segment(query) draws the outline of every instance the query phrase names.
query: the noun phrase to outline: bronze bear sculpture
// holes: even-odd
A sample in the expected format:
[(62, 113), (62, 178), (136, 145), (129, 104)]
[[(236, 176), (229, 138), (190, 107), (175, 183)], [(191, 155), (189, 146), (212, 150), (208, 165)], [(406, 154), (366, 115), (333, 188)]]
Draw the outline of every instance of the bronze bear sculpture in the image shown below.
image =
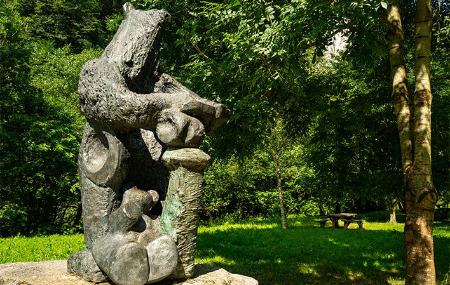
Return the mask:
[(202, 172), (210, 157), (197, 149), (206, 133), (226, 123), (227, 111), (223, 105), (203, 99), (168, 75), (161, 72), (159, 66), (159, 54), (161, 35), (170, 17), (168, 13), (162, 10), (141, 11), (126, 3), (124, 7), (125, 17), (114, 37), (100, 57), (86, 63), (80, 73), (79, 92), (81, 109), (87, 119), (79, 155), (84, 232), (87, 249), (71, 256), (68, 261), (68, 271), (89, 281), (100, 282), (108, 279), (119, 285), (156, 283), (170, 276), (183, 278), (192, 276), (193, 261), (198, 213), (198, 198), (201, 191)]

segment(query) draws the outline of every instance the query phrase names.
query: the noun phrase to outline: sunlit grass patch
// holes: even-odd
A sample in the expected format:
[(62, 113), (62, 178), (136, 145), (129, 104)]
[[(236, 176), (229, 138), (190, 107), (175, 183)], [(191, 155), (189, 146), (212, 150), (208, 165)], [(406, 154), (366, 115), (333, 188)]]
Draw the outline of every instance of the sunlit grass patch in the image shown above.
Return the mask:
[(404, 224), (402, 223), (393, 224), (389, 223), (371, 222), (365, 222), (365, 229), (369, 230), (384, 231), (390, 231), (403, 232)]
[[(227, 262), (213, 262), (212, 265), (223, 267), (230, 271), (255, 277), (262, 284), (278, 284), (282, 285), (297, 284), (403, 284), (402, 280), (404, 267), (403, 224), (393, 224), (377, 222), (365, 222), (365, 230), (358, 230), (356, 225), (352, 224), (348, 230), (331, 228), (331, 223), (321, 229), (313, 217), (291, 216), (289, 220), (290, 227), (286, 232), (280, 228), (277, 219), (252, 219), (238, 223), (229, 223), (200, 228), (197, 256), (197, 261), (202, 262), (206, 256), (217, 256)], [(445, 225), (436, 224), (435, 236), (436, 254), (438, 278), (442, 279), (448, 270), (448, 261), (450, 238), (450, 229)], [(236, 261), (234, 265), (230, 265), (230, 260)]]
[(319, 273), (315, 268), (316, 265), (314, 264), (310, 264), (300, 263), (298, 267), (298, 271), (303, 275), (309, 275), (313, 277), (316, 276), (316, 277), (320, 277)]
[(199, 234), (206, 233), (210, 233), (223, 231), (221, 232), (245, 229), (262, 229), (260, 230), (277, 228), (279, 226), (275, 223), (262, 224), (247, 222), (243, 223), (234, 224), (230, 223), (227, 223), (219, 225), (200, 226), (198, 230)]
[(212, 256), (214, 257), (199, 258), (195, 261), (198, 263), (206, 265), (223, 264), (225, 264), (229, 266), (233, 266), (237, 263), (233, 260), (228, 259), (221, 256)]
[(78, 234), (76, 235), (55, 235), (31, 237), (24, 237), (0, 238), (0, 263), (18, 262), (25, 261), (35, 261), (48, 260), (65, 259), (71, 254), (84, 248), (84, 240), (83, 235)]

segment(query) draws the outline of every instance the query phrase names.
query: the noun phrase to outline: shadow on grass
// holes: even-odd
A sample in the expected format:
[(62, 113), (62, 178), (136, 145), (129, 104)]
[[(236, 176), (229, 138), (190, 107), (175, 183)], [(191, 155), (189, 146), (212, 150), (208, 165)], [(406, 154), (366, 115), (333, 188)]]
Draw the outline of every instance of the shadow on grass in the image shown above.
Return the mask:
[[(267, 221), (257, 221), (239, 226), (221, 226), (200, 233), (198, 242), (197, 255), (197, 261), (204, 264), (220, 266), (232, 272), (254, 277), (263, 285), (324, 284), (388, 284), (391, 280), (402, 280), (404, 267), (403, 233), (395, 230), (348, 230), (328, 228), (320, 228), (313, 226), (313, 221), (293, 222), (291, 228), (286, 231)], [(442, 280), (449, 270), (450, 237), (436, 236), (435, 240), (437, 271), (438, 279)]]

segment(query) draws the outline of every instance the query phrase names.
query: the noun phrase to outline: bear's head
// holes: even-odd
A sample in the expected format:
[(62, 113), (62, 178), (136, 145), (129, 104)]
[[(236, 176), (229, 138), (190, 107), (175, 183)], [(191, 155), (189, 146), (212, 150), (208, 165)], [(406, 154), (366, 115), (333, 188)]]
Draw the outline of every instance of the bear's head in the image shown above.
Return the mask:
[(165, 10), (151, 10), (145, 11), (135, 9), (130, 3), (126, 3), (123, 7), (124, 9), (125, 17), (114, 37), (103, 53), (103, 57), (117, 65), (122, 75), (125, 79), (130, 89), (142, 93), (150, 92), (155, 79), (159, 63), (159, 54), (161, 34), (170, 19), (170, 15)]

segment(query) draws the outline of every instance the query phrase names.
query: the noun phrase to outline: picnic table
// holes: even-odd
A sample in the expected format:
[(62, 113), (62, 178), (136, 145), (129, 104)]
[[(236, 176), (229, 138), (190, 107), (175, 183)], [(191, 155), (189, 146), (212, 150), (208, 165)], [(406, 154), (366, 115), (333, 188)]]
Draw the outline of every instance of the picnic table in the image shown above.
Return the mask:
[[(344, 228), (348, 228), (349, 223), (350, 224), (349, 220), (350, 221), (355, 219), (357, 215), (356, 213), (338, 213), (334, 214), (330, 214), (327, 216), (332, 222), (334, 228), (339, 228), (339, 220), (343, 220), (344, 222)], [(349, 222), (348, 223), (348, 224), (345, 223)]]
[(334, 228), (339, 228), (339, 220), (342, 220), (344, 223), (344, 228), (347, 229), (349, 225), (353, 222), (357, 223), (359, 227), (359, 229), (363, 229), (363, 226), (364, 220), (358, 219), (356, 219), (357, 214), (355, 213), (338, 213), (334, 214), (329, 214), (326, 219), (322, 219), (318, 221), (320, 223), (321, 227), (324, 227), (327, 221), (330, 219)]

